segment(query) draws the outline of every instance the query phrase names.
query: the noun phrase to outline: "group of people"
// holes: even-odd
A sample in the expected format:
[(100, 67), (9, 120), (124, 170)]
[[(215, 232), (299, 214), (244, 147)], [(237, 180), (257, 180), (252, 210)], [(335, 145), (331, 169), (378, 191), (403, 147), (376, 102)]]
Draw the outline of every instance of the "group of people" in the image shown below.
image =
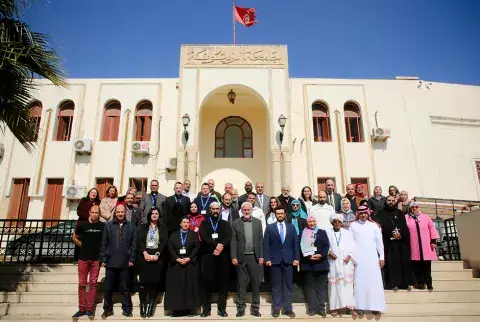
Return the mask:
[(79, 217), (73, 240), (77, 247), (79, 283), (79, 310), (73, 317), (87, 316), (92, 319), (95, 294), (100, 267), (106, 267), (106, 276), (102, 319), (113, 315), (113, 292), (121, 293), (123, 315), (131, 318), (133, 309), (131, 293), (138, 288), (141, 318), (154, 316), (157, 294), (161, 291), (165, 292), (164, 307), (172, 316), (182, 315), (193, 316), (196, 309), (201, 306), (201, 317), (208, 317), (211, 313), (212, 293), (218, 293), (217, 315), (227, 317), (226, 304), (232, 270), (236, 272), (237, 304), (237, 318), (246, 315), (246, 289), (251, 284), (252, 300), (250, 314), (260, 318), (260, 286), (262, 282), (270, 282), (272, 298), (272, 316), (277, 318), (280, 314), (295, 317), (292, 307), (292, 290), (295, 283), (304, 289), (308, 315), (326, 315), (327, 292), (330, 312), (333, 316), (343, 313), (358, 315), (369, 311), (378, 316), (385, 310), (384, 288), (396, 290), (402, 288), (410, 290), (415, 286), (432, 290), (431, 261), (436, 259), (435, 244), (439, 236), (430, 217), (421, 213), (417, 202), (408, 200), (408, 194), (391, 186), (387, 197), (383, 196), (381, 187), (376, 186), (372, 198), (367, 198), (362, 185), (348, 185), (344, 198), (335, 191), (334, 180), (326, 180), (326, 190), (319, 192), (317, 200), (313, 197), (311, 188), (304, 187), (299, 198), (291, 197), (289, 186), (284, 186), (279, 197), (266, 196), (263, 182), (245, 182), (245, 194), (239, 196), (232, 184), (226, 183), (223, 194), (215, 191), (215, 182), (211, 179), (202, 185), (198, 195), (191, 194), (189, 181), (174, 183), (174, 195), (167, 197), (158, 192), (159, 182), (153, 179), (150, 186), (151, 192), (144, 195), (138, 204), (132, 187), (120, 198), (114, 185), (107, 189), (106, 198), (99, 200), (97, 190), (93, 187), (79, 205), (77, 211)]

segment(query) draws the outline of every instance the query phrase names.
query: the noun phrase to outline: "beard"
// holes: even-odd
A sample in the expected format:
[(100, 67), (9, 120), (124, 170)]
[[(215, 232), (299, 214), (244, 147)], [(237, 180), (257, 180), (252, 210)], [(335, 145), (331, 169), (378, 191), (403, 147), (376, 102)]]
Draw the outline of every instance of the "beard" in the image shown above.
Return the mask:
[(327, 202), (324, 200), (319, 200), (319, 204), (322, 205), (323, 205)]

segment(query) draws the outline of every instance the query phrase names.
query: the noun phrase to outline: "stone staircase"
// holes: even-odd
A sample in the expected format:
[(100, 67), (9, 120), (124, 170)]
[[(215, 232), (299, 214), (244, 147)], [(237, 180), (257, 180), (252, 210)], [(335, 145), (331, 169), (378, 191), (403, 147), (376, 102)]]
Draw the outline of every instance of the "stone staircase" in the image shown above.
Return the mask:
[[(77, 311), (77, 283), (76, 266), (68, 264), (49, 265), (45, 264), (39, 265), (4, 264), (0, 266), (0, 320), (36, 321), (41, 320), (68, 321), (72, 320), (71, 315)], [(480, 279), (473, 278), (471, 269), (463, 269), (463, 262), (451, 262), (442, 261), (433, 263), (432, 267), (435, 290), (431, 293), (421, 290), (392, 292), (386, 290), (387, 311), (379, 320), (419, 322), (427, 321), (450, 322), (467, 322), (480, 321)], [(118, 297), (115, 302), (115, 315), (108, 318), (108, 321), (141, 320), (138, 308), (138, 294), (132, 297), (134, 304), (134, 318), (126, 318), (121, 315), (121, 306)], [(261, 306), (262, 320), (272, 320), (270, 313), (270, 294), (262, 293)], [(297, 302), (293, 306), (298, 319), (309, 320), (320, 320), (319, 316), (312, 318), (306, 315), (305, 303)], [(155, 316), (148, 320), (180, 319), (165, 316), (160, 296)], [(236, 308), (234, 302), (235, 294), (231, 294), (228, 301), (227, 311), (229, 315), (228, 319), (235, 319)], [(97, 298), (96, 319), (100, 319), (102, 311), (102, 284), (100, 284)], [(201, 320), (218, 320), (223, 318), (217, 317), (215, 307), (213, 307), (211, 317)], [(359, 320), (375, 320), (375, 317), (367, 315)], [(258, 319), (247, 315), (242, 320), (249, 320)], [(101, 270), (100, 279), (104, 279), (104, 269)], [(336, 318), (352, 319), (350, 315)], [(198, 316), (188, 319), (202, 319)], [(327, 319), (335, 319), (329, 315)], [(287, 319), (282, 315), (279, 319)], [(79, 320), (89, 320), (85, 317)]]

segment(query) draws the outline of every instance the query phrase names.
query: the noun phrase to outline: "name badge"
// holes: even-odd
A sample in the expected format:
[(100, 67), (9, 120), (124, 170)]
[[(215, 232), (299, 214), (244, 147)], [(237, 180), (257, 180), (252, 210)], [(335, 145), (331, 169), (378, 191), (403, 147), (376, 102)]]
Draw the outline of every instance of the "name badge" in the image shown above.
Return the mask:
[(183, 254), (182, 255), (186, 254), (186, 249), (184, 248), (182, 248), (179, 250), (179, 254)]
[(206, 215), (206, 210), (201, 210), (201, 214), (203, 215)]
[(149, 248), (153, 248), (154, 246), (154, 242), (147, 242), (147, 247)]
[(218, 233), (214, 233), (213, 235), (212, 233), (212, 239), (217, 239), (218, 237)]

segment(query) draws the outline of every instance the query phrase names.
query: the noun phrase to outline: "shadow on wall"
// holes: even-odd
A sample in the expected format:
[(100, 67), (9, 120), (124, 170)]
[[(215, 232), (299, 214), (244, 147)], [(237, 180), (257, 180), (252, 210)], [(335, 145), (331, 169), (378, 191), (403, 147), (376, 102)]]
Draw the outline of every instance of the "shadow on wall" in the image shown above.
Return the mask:
[(150, 159), (148, 155), (147, 156), (139, 155), (132, 154), (131, 157), (131, 164), (134, 165), (143, 165), (143, 166), (147, 165)]
[(375, 150), (381, 150), (385, 151), (387, 149), (388, 145), (388, 140), (386, 141), (382, 141), (384, 142), (378, 141), (372, 141), (372, 148)]
[(90, 154), (80, 154), (76, 153), (75, 158), (75, 163), (86, 164), (90, 163), (91, 161), (92, 155)]

